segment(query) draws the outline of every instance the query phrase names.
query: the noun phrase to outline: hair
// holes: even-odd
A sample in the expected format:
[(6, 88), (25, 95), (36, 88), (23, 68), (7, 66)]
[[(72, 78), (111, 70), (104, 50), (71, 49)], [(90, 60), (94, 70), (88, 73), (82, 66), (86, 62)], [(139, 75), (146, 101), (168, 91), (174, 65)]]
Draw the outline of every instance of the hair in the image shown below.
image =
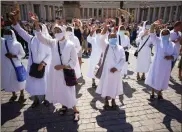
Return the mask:
[[(39, 26), (42, 32), (42, 25), (40, 23)], [(35, 29), (35, 24), (33, 24), (33, 28)]]
[(178, 21), (176, 23), (175, 21), (174, 27), (177, 27), (181, 25), (182, 23), (182, 22)]
[(71, 28), (70, 26), (65, 29), (67, 30), (71, 30), (72, 32), (72, 26)]
[(99, 27), (96, 31), (96, 33), (101, 33), (101, 29)]

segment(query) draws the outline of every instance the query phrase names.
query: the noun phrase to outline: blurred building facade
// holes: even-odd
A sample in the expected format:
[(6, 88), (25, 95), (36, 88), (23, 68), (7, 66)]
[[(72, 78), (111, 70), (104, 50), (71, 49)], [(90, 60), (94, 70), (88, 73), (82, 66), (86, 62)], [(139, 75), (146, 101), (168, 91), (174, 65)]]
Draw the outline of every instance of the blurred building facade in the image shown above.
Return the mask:
[[(29, 20), (28, 15), (28, 11), (30, 11), (36, 13), (41, 19), (49, 21), (53, 20), (57, 17), (61, 17), (69, 20), (75, 17), (82, 19), (95, 18), (99, 20), (102, 20), (109, 17), (114, 18), (116, 15), (116, 10), (121, 7), (121, 2), (119, 1), (76, 1), (72, 2), (56, 1), (18, 1), (20, 8), (21, 20), (25, 20), (25, 21)], [(126, 1), (128, 2), (123, 2), (123, 9), (127, 10), (131, 15), (131, 21), (134, 22), (140, 22), (144, 20), (149, 20), (147, 21), (152, 22), (160, 18), (163, 19), (164, 22), (180, 20), (182, 21), (182, 2), (180, 1), (153, 1), (147, 2), (141, 1), (143, 2), (137, 1), (134, 2), (130, 1)], [(1, 4), (1, 12), (2, 16), (6, 16), (6, 13), (10, 12), (13, 8), (13, 6), (15, 2), (7, 1), (2, 1)]]

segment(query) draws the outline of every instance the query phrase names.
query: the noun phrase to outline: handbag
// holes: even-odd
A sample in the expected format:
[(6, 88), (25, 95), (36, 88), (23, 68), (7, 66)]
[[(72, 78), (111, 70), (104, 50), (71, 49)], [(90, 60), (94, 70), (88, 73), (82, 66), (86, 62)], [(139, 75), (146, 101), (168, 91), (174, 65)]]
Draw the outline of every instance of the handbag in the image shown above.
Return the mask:
[[(30, 47), (31, 56), (32, 64), (30, 67), (29, 76), (36, 78), (40, 78), (39, 79), (44, 77), (45, 69), (45, 65), (41, 71), (38, 70), (38, 68), (40, 64), (36, 63), (34, 63), (33, 59), (33, 55), (31, 50), (31, 46)], [(31, 43), (34, 37), (33, 38), (32, 36), (31, 40), (30, 44)]]
[[(16, 67), (11, 57), (10, 60), (15, 70), (16, 75), (18, 82), (22, 82), (26, 80), (27, 73), (25, 68), (22, 63), (20, 63), (23, 65), (20, 66), (18, 66)], [(5, 46), (8, 54), (9, 52), (10, 54), (9, 50), (6, 39), (5, 41)]]
[[(73, 69), (65, 69), (64, 67), (63, 72), (65, 81), (67, 86), (74, 86), (78, 84), (77, 82), (76, 73), (75, 75), (75, 70)], [(57, 45), (58, 45), (58, 52), (60, 57), (61, 65), (63, 65), (61, 57), (62, 55), (60, 51), (60, 48), (59, 41)]]
[(134, 54), (135, 57), (138, 57), (138, 54), (144, 46), (150, 37), (150, 35), (142, 46), (138, 51), (136, 50)]
[(99, 79), (101, 78), (102, 73), (105, 61), (106, 57), (109, 47), (109, 45), (107, 45), (104, 55), (103, 61), (100, 67), (96, 67), (96, 72), (95, 77)]

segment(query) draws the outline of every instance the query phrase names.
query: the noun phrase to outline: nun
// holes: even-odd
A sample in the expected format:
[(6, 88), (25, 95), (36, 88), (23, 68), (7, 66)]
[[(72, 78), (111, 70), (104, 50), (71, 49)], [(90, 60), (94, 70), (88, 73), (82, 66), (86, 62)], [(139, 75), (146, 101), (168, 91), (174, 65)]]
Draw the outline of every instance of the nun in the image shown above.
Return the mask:
[[(80, 42), (78, 38), (74, 35), (74, 29), (72, 27), (68, 26), (66, 29), (66, 34), (65, 35), (66, 39), (71, 41), (74, 45), (76, 50), (77, 55), (78, 55), (81, 49)], [(80, 64), (79, 66), (79, 61), (77, 58), (76, 68), (75, 66), (76, 72), (76, 76), (78, 80), (82, 75), (81, 72)]]
[(97, 87), (95, 81), (95, 77), (94, 72), (97, 65), (98, 64), (101, 57), (102, 50), (101, 49), (99, 45), (99, 41), (101, 34), (101, 30), (100, 28), (96, 29), (96, 30), (92, 28), (92, 30), (88, 37), (87, 36), (87, 40), (92, 46), (92, 50), (91, 55), (89, 59), (88, 69), (87, 76), (90, 78), (92, 78), (92, 87), (95, 88)]
[[(22, 46), (17, 40), (15, 34), (13, 30), (11, 30), (10, 26), (6, 26), (4, 29), (4, 33), (3, 38), (1, 37), (1, 73), (2, 71), (1, 76), (2, 88), (7, 92), (12, 92), (12, 96), (9, 101), (11, 102), (16, 100), (17, 98), (16, 92), (20, 91), (20, 95), (18, 100), (19, 102), (23, 102), (24, 100), (24, 91), (26, 80), (19, 82), (17, 79), (16, 73), (13, 64), (14, 62), (15, 67), (22, 66), (22, 59), (25, 55), (25, 53)], [(12, 64), (10, 59), (12, 59)], [(6, 47), (7, 44), (7, 49)], [(9, 53), (8, 51), (9, 48)]]
[(40, 31), (39, 24), (37, 17), (38, 16), (32, 16), (31, 19), (35, 22), (37, 34), (38, 39), (41, 43), (50, 47), (52, 51), (52, 58), (50, 68), (50, 75), (48, 81), (48, 85), (49, 87), (46, 93), (46, 98), (49, 102), (54, 104), (59, 103), (62, 105), (62, 108), (59, 110), (61, 115), (64, 115), (67, 111), (68, 109), (73, 108), (74, 112), (74, 121), (78, 121), (79, 119), (79, 112), (76, 107), (77, 100), (76, 99), (76, 95), (75, 86), (67, 86), (64, 77), (63, 69), (74, 69), (76, 72), (76, 65), (78, 62), (78, 58), (75, 46), (71, 41), (66, 39), (65, 34), (62, 27), (58, 25), (55, 25), (54, 28), (53, 27), (55, 39), (45, 37)]
[(128, 61), (129, 55), (130, 41), (129, 37), (126, 35), (125, 34), (125, 29), (124, 25), (120, 25), (122, 26), (119, 26), (117, 34), (117, 44), (123, 47), (123, 48), (125, 52), (125, 57), (126, 57), (124, 66), (122, 70), (122, 75), (123, 73), (124, 77), (126, 77), (128, 69)]
[[(115, 32), (111, 32), (108, 37), (106, 33), (107, 31), (107, 27), (105, 24), (103, 31), (101, 32), (101, 36), (99, 44), (103, 53), (106, 54), (105, 61), (101, 62), (104, 63), (102, 72), (97, 89), (96, 88), (96, 93), (101, 94), (101, 97), (105, 98), (104, 109), (106, 109), (106, 110), (110, 108), (108, 99), (111, 98), (112, 100), (111, 102), (112, 106), (110, 106), (114, 109), (116, 109), (117, 106), (115, 100), (116, 96), (123, 94), (122, 74), (122, 70), (125, 63), (125, 53), (123, 47), (117, 44), (117, 35)], [(107, 41), (107, 37), (109, 38)]]
[[(15, 14), (12, 22), (13, 24), (12, 26), (17, 32), (29, 45), (29, 51), (30, 55), (28, 61), (28, 66), (27, 70), (28, 74), (26, 84), (26, 91), (33, 97), (34, 101), (31, 107), (34, 108), (38, 106), (42, 101), (41, 102), (40, 97), (42, 98), (43, 95), (43, 101), (44, 105), (48, 106), (49, 104), (45, 99), (45, 93), (47, 89), (47, 82), (49, 70), (49, 66), (51, 58), (51, 51), (49, 47), (45, 45), (41, 44), (42, 43), (38, 40), (37, 35), (35, 31), (35, 24), (33, 24), (34, 34), (36, 36), (33, 36), (27, 33), (17, 22), (18, 22), (16, 16)], [(44, 74), (42, 78), (38, 78), (29, 74), (30, 73), (30, 69), (33, 63), (35, 63), (39, 64), (38, 69), (38, 71), (42, 71), (45, 67), (45, 71)], [(47, 32), (46, 27), (44, 24), (39, 24), (40, 29), (42, 30), (42, 34), (48, 38), (50, 37), (48, 34), (48, 30)]]
[(154, 30), (160, 23), (161, 22), (157, 21), (152, 24), (152, 25), (150, 29), (150, 38), (153, 43), (155, 47), (155, 52), (154, 59), (151, 65), (147, 76), (145, 82), (145, 84), (150, 85), (148, 86), (152, 87), (152, 94), (149, 98), (153, 99), (155, 98), (154, 93), (155, 89), (158, 93), (158, 100), (163, 99), (162, 92), (162, 91), (167, 89), (169, 81), (171, 70), (172, 61), (176, 59), (177, 57), (177, 51), (175, 47), (175, 44), (169, 39), (170, 37), (170, 31), (167, 29), (165, 29), (161, 30), (160, 35), (158, 38), (154, 32)]
[[(147, 73), (149, 69), (151, 62), (151, 50), (152, 42), (150, 38), (150, 34), (148, 29), (144, 28), (143, 28), (141, 32), (139, 34), (136, 40), (137, 43), (139, 43), (139, 45), (137, 49), (138, 54), (137, 59), (136, 71), (137, 73), (137, 80), (145, 80), (145, 73)], [(138, 73), (142, 73), (142, 75), (140, 79), (140, 74)]]

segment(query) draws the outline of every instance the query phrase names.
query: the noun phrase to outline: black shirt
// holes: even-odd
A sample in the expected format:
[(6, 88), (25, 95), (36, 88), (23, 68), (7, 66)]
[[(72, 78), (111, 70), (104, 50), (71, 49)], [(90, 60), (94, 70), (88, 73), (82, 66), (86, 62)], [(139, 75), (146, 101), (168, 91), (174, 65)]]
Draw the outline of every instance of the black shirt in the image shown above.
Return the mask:
[(80, 43), (80, 45), (82, 45), (81, 40), (82, 36), (81, 31), (80, 29), (74, 29), (74, 35), (79, 39)]

